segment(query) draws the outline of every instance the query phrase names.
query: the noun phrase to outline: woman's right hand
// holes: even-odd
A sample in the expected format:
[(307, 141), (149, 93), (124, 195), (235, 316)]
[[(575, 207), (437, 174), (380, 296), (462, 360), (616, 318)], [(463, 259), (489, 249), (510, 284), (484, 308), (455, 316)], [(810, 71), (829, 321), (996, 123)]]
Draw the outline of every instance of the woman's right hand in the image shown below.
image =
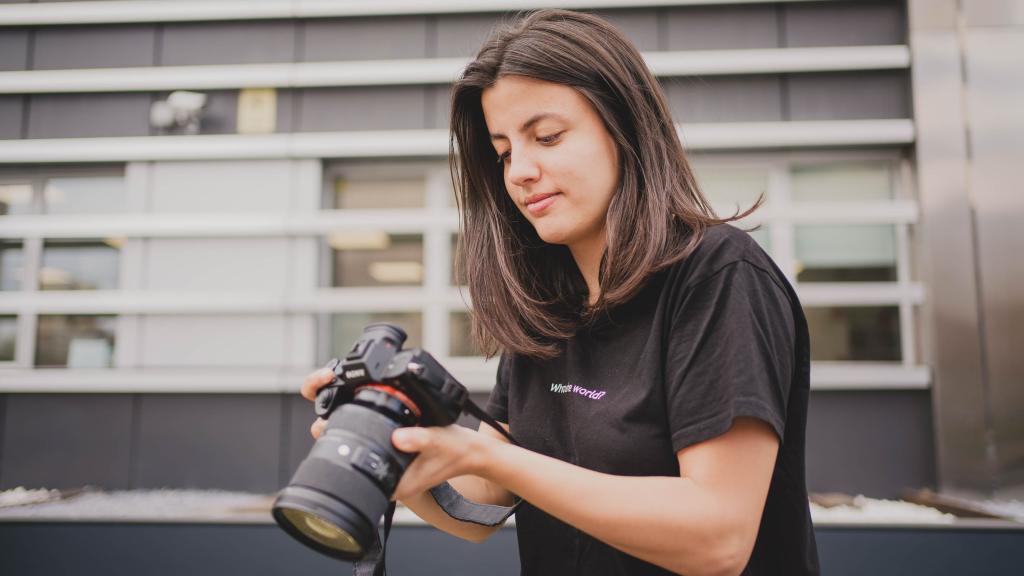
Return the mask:
[[(308, 400), (315, 401), (318, 391), (323, 387), (331, 383), (334, 378), (334, 373), (332, 369), (325, 367), (309, 374), (305, 379), (302, 385), (301, 391), (301, 395)], [(318, 438), (326, 427), (327, 421), (322, 418), (317, 418), (311, 426), (310, 431), (314, 439)]]

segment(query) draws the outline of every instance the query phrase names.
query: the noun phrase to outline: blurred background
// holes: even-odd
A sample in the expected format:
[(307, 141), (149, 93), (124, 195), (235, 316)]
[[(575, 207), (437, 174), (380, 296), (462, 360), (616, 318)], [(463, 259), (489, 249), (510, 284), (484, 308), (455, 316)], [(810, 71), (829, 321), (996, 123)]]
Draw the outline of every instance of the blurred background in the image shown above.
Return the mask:
[[(312, 406), (297, 394), (304, 375), (346, 349), (368, 322), (396, 322), (484, 400), (492, 384), (496, 362), (480, 358), (468, 336), (469, 297), (452, 271), (458, 225), (447, 162), (448, 86), (494, 25), (518, 10), (550, 5), (528, 1), (339, 2), (123, 0), (95, 2), (0, 2), (0, 490), (17, 487), (137, 489), (166, 487), (272, 493), (284, 485), (311, 445)], [(796, 285), (810, 324), (813, 362), (807, 450), (809, 490), (894, 498), (926, 488), (956, 497), (1020, 499), (1024, 482), (1024, 360), (1019, 326), (1024, 324), (1024, 195), (1016, 171), (1024, 157), (1024, 2), (1014, 0), (604, 1), (561, 3), (604, 16), (633, 39), (662, 83), (705, 192), (724, 215), (766, 193), (767, 204), (744, 223)]]

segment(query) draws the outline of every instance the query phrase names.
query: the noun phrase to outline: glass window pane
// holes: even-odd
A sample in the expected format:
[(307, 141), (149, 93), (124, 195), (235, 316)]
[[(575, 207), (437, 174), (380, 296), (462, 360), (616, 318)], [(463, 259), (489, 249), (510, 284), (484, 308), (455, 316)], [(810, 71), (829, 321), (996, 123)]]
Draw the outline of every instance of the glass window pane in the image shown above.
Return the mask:
[(899, 313), (897, 306), (864, 307), (806, 307), (805, 312), (809, 325), (812, 360), (831, 361), (897, 361), (901, 360)]
[(29, 214), (34, 212), (33, 201), (33, 191), (31, 183), (10, 183), (8, 184), (0, 184), (0, 216), (5, 215)]
[(418, 312), (370, 312), (366, 313), (341, 313), (331, 315), (331, 357), (342, 358), (357, 340), (368, 324), (384, 322), (396, 325), (403, 329), (408, 337), (402, 348), (420, 347), (422, 340), (422, 315)]
[(44, 290), (83, 290), (116, 289), (119, 283), (119, 253), (116, 240), (103, 241), (46, 241), (44, 245), (42, 267), (39, 273), (39, 289)]
[(5, 362), (14, 361), (15, 356), (17, 329), (17, 316), (0, 316), (0, 362)]
[(471, 356), (482, 356), (481, 352), (476, 346), (472, 339), (470, 329), (470, 315), (466, 312), (453, 312), (450, 314), (449, 347), (449, 355), (454, 357)]
[(22, 276), (24, 268), (24, 253), (22, 244), (19, 242), (0, 242), (0, 291), (18, 290), (22, 288)]
[(765, 167), (734, 166), (719, 164), (703, 164), (694, 161), (693, 167), (699, 184), (706, 198), (716, 206), (723, 206), (731, 209), (727, 212), (723, 211), (722, 215), (731, 214), (737, 204), (742, 211), (750, 207), (759, 197), (762, 193), (767, 194), (769, 172)]
[(328, 238), (328, 243), (333, 251), (333, 287), (398, 286), (421, 285), (423, 280), (423, 235), (398, 235), (381, 232), (332, 233)]
[(54, 315), (41, 315), (38, 320), (35, 364), (39, 367), (94, 368), (110, 368), (112, 364), (115, 336), (116, 317), (112, 316), (78, 315), (74, 316)]
[(815, 202), (888, 200), (894, 197), (892, 186), (892, 168), (890, 164), (881, 162), (867, 162), (801, 166), (794, 166), (791, 174), (792, 200), (797, 201)]
[(46, 214), (78, 214), (113, 213), (124, 212), (126, 208), (126, 192), (123, 178), (118, 176), (96, 177), (52, 178), (46, 181), (43, 194)]
[(335, 209), (373, 209), (418, 208), (425, 206), (425, 181), (421, 178), (384, 180), (362, 180), (337, 177), (334, 183)]
[(895, 227), (891, 225), (845, 225), (815, 226), (796, 226), (795, 238), (798, 273), (797, 280), (803, 282), (821, 282), (896, 281), (896, 250)]

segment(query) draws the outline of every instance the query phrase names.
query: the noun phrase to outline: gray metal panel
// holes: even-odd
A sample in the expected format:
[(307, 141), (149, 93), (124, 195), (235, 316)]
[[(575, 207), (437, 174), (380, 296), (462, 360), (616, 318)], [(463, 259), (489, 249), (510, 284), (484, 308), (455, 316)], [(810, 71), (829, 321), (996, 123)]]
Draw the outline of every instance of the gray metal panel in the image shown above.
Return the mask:
[(441, 57), (474, 56), (493, 28), (504, 19), (511, 19), (511, 16), (503, 17), (490, 14), (444, 14), (436, 17), (432, 40), (428, 38), (436, 51), (431, 56)]
[(149, 66), (155, 65), (155, 27), (143, 25), (121, 26), (61, 26), (36, 29), (34, 36), (33, 69), (62, 69)]
[[(237, 117), (238, 91), (208, 91), (203, 91), (208, 97), (206, 107), (202, 116), (200, 132), (204, 134), (232, 134), (237, 132)], [(162, 98), (166, 98), (165, 94)]]
[(138, 464), (134, 486), (142, 488), (174, 487), (205, 489), (227, 489), (260, 492), (271, 492), (280, 488), (277, 484), (280, 449), (280, 398), (276, 395), (237, 394), (211, 395), (184, 394), (143, 394), (139, 413)]
[(451, 86), (447, 85), (441, 86), (428, 86), (424, 88), (426, 101), (425, 106), (425, 128), (447, 128), (449, 124), (450, 108), (451, 104), (450, 97)]
[(309, 89), (301, 91), (301, 116), (298, 123), (298, 131), (307, 132), (341, 130), (425, 129), (425, 88), (417, 86), (407, 87), (374, 87)]
[(762, 76), (689, 78), (666, 79), (663, 83), (675, 122), (773, 121), (783, 120), (780, 80), (777, 76), (766, 75)]
[(876, 45), (906, 43), (906, 18), (902, 2), (890, 0), (861, 0), (854, 2), (789, 3), (781, 5), (784, 31), (783, 45), (788, 47), (809, 46)]
[(130, 458), (132, 438), (132, 395), (17, 394), (7, 394), (2, 453), (3, 463), (0, 488), (23, 486), (33, 488), (45, 487), (61, 489), (79, 487), (89, 484), (108, 489), (124, 489), (130, 487)]
[(808, 418), (806, 456), (808, 490), (815, 492), (841, 492), (886, 498), (897, 497), (903, 489), (935, 486), (935, 478), (931, 429), (931, 410), (930, 397), (928, 391), (860, 391), (854, 392), (820, 391), (811, 393)]
[(15, 95), (11, 96), (5, 95), (0, 97), (0, 139), (17, 139), (22, 137), (22, 127), (24, 111), (24, 105), (25, 97), (20, 95)]
[(29, 96), (28, 138), (96, 137), (105, 136), (145, 136), (150, 134), (148, 117), (151, 98), (149, 94), (124, 93), (120, 94), (40, 94)]
[(998, 27), (1013, 26), (1017, 27), (1024, 26), (1024, 3), (1020, 0), (962, 0), (962, 4), (965, 24), (970, 27), (994, 26)]
[(773, 6), (741, 6), (687, 7), (669, 9), (667, 15), (667, 50), (776, 48), (780, 46), (778, 9)]
[(789, 120), (826, 120), (904, 118), (911, 117), (909, 84), (905, 71), (874, 71), (867, 72), (787, 75), (785, 81), (787, 89), (786, 113)]
[(427, 58), (427, 18), (423, 16), (396, 16), (384, 18), (354, 18), (331, 20), (314, 20), (306, 22), (302, 40), (302, 61), (332, 61), (355, 60)]
[(299, 112), (298, 107), (299, 100), (297, 91), (288, 89), (277, 89), (277, 106), (276, 127), (275, 132), (280, 133), (294, 132), (297, 128), (296, 123)]
[(139, 317), (140, 336), (137, 342), (141, 367), (148, 368), (204, 367), (228, 369), (239, 366), (271, 370), (291, 365), (287, 348), (290, 338), (288, 332), (288, 318), (282, 315), (169, 315), (153, 314)]
[(960, 0), (908, 0), (908, 23), (911, 33), (918, 31), (931, 30), (952, 30), (956, 25)]
[(143, 289), (175, 293), (200, 292), (229, 292), (234, 293), (257, 292), (275, 294), (286, 294), (290, 278), (288, 273), (268, 273), (268, 271), (289, 271), (290, 253), (289, 238), (152, 238), (146, 240), (146, 256), (141, 264)]
[(310, 427), (316, 419), (311, 402), (303, 398), (298, 392), (301, 382), (296, 382), (296, 392), (291, 394), (285, 394), (281, 396), (285, 414), (282, 429), (282, 463), (279, 484), (285, 486), (301, 462), (306, 457), (313, 446), (314, 440), (310, 432)]
[(0, 29), (0, 71), (25, 70), (27, 66), (28, 55), (29, 35), (28, 31), (16, 29)]
[[(914, 30), (910, 42), (914, 65), (912, 69), (916, 138), (917, 181), (921, 219), (915, 235), (919, 240), (921, 278), (929, 288), (922, 316), (924, 360), (933, 367), (933, 396), (938, 476), (943, 489), (989, 489), (992, 474), (988, 458), (983, 371), (980, 335), (971, 206), (967, 188), (968, 176), (965, 108), (962, 97), (963, 78), (959, 38), (953, 17), (943, 29), (931, 16), (921, 16), (932, 6), (917, 3), (910, 15)], [(928, 29), (918, 30), (916, 24), (921, 17), (926, 19)]]
[(596, 10), (591, 12), (606, 20), (630, 38), (639, 50), (648, 51), (658, 50), (661, 44), (659, 37), (659, 11), (652, 9), (617, 9), (613, 10)]
[(202, 161), (162, 162), (152, 163), (147, 199), (149, 210), (156, 213), (234, 213), (243, 208), (245, 212), (259, 212), (280, 213), (288, 211), (290, 196), (295, 193), (291, 160), (242, 160), (211, 162)]
[(267, 21), (269, 22), (199, 23), (165, 24), (162, 36), (160, 65), (196, 65), (289, 62), (295, 60), (295, 24), (291, 21)]
[(1024, 229), (1020, 224), (1024, 216), (1024, 190), (1020, 183), (1020, 165), (1024, 155), (1024, 110), (1020, 105), (1024, 94), (1024, 24), (1011, 27), (973, 27), (966, 32), (966, 69), (971, 165), (969, 186), (974, 207), (981, 302), (983, 343), (990, 400), (990, 421), (998, 488), (1024, 488), (1024, 353), (1024, 257)]

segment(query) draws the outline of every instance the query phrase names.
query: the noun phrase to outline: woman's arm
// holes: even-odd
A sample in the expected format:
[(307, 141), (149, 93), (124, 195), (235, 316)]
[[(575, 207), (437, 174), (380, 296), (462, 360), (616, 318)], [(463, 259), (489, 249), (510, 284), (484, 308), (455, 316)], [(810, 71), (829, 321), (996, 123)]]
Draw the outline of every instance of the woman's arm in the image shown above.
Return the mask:
[(767, 424), (755, 419), (739, 418), (727, 433), (677, 452), (681, 477), (629, 477), (604, 474), (570, 464), (458, 427), (401, 429), (392, 436), (397, 448), (422, 453), (408, 469), (395, 494), (399, 498), (418, 493), (447, 477), (469, 473), (493, 481), (559, 519), (624, 552), (676, 572), (692, 575), (739, 574), (747, 563), (755, 541), (778, 450), (778, 438)]

